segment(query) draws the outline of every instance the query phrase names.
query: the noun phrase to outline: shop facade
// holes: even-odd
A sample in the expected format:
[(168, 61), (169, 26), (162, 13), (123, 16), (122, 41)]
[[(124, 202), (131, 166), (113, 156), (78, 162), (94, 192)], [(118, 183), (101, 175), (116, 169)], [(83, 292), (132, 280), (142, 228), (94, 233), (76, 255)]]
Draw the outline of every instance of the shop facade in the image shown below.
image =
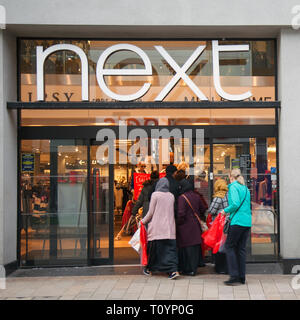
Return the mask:
[[(3, 68), (14, 87), (8, 89), (5, 108), (7, 123), (5, 146), (9, 149), (3, 156), (6, 160), (16, 156), (17, 161), (5, 162), (3, 174), (14, 171), (15, 183), (3, 187), (15, 191), (7, 196), (4, 206), (14, 202), (15, 214), (4, 214), (3, 225), (12, 230), (15, 222), (15, 232), (3, 237), (3, 265), (19, 267), (67, 266), (139, 264), (139, 257), (129, 244), (130, 232), (124, 232), (117, 238), (124, 223), (124, 212), (130, 208), (134, 189), (132, 180), (137, 164), (142, 161), (147, 173), (156, 170), (162, 173), (166, 165), (171, 163), (186, 168), (186, 172), (194, 178), (195, 187), (209, 204), (212, 199), (215, 180), (222, 178), (226, 180), (231, 169), (240, 168), (251, 193), (253, 225), (247, 245), (247, 263), (283, 262), (283, 271), (287, 273), (298, 260), (286, 224), (288, 214), (284, 208), (292, 205), (286, 193), (286, 177), (282, 177), (282, 162), (286, 163), (285, 139), (294, 140), (294, 134), (287, 137), (282, 119), (285, 98), (283, 70), (285, 49), (283, 44), (286, 37), (270, 36), (263, 37), (234, 35), (220, 38), (216, 33), (208, 37), (177, 37), (171, 32), (162, 38), (153, 33), (153, 37), (127, 37), (119, 31), (119, 37), (95, 37), (86, 32), (84, 37), (68, 36), (61, 29), (60, 36), (53, 38), (46, 32), (44, 36), (15, 36), (2, 34), (2, 41), (7, 47), (3, 52), (7, 59), (14, 53), (16, 77)], [(14, 235), (15, 253), (7, 241)], [(292, 241), (300, 241), (295, 233)], [(7, 147), (11, 139), (13, 147)], [(296, 147), (290, 153), (298, 152)]]

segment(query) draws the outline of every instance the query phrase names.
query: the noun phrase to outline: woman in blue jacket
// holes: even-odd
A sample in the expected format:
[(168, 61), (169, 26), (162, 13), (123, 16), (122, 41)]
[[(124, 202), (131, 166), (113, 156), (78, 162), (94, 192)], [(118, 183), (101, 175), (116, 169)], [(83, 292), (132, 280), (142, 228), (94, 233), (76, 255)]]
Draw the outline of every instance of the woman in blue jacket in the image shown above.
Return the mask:
[(228, 270), (230, 277), (229, 281), (225, 281), (225, 285), (236, 285), (245, 283), (246, 255), (246, 243), (252, 223), (250, 193), (248, 189), (245, 185), (245, 181), (241, 173), (240, 169), (232, 169), (230, 176), (230, 183), (228, 187), (228, 200), (229, 206), (222, 210), (222, 214), (229, 214), (230, 221), (230, 225), (225, 247), (227, 260)]

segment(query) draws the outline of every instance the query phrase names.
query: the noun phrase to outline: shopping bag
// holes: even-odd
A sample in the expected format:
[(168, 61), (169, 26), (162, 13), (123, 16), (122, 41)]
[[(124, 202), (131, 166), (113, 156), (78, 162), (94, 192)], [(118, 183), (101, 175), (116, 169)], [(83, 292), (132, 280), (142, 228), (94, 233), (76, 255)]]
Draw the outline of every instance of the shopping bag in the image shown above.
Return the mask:
[(222, 248), (221, 250), (223, 250), (223, 247), (225, 243), (227, 236), (228, 235), (224, 233), (224, 227), (226, 220), (226, 216), (222, 215), (221, 215), (218, 221), (218, 227), (216, 233), (216, 242), (213, 248), (213, 254), (215, 254), (220, 251), (220, 248), (222, 244)]
[(213, 249), (213, 253), (219, 252), (218, 251), (220, 246), (221, 240), (223, 234), (223, 230), (225, 222), (225, 216), (221, 215), (221, 213), (219, 213), (208, 230), (202, 234), (202, 239), (203, 237), (204, 244)]
[(221, 238), (219, 247), (218, 252), (221, 253), (226, 253), (225, 246), (225, 245), (227, 238), (227, 234), (223, 232), (223, 234)]
[(135, 251), (136, 250), (139, 254), (141, 246), (140, 245), (140, 228), (138, 228), (136, 232), (134, 234), (129, 242), (129, 243)]
[(141, 263), (144, 267), (145, 266), (148, 264), (147, 247), (147, 232), (145, 228), (145, 227), (141, 221), (140, 222), (140, 236), (141, 254)]
[(219, 214), (215, 219), (212, 224), (210, 228), (205, 232), (202, 235), (203, 240), (205, 244), (211, 248), (215, 248), (214, 247), (217, 241), (217, 235), (219, 226), (219, 222), (221, 215)]
[(211, 226), (213, 221), (212, 220), (212, 215), (210, 213), (207, 215), (206, 222), (206, 223), (209, 229)]

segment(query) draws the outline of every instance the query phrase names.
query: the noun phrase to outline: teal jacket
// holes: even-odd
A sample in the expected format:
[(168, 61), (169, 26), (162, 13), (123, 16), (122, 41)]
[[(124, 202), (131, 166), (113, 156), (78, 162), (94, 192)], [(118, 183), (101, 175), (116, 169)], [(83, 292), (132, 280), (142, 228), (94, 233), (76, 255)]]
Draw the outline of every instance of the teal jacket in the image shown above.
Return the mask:
[[(231, 222), (230, 225), (237, 225), (247, 227), (251, 227), (252, 225), (251, 204), (250, 192), (249, 192), (248, 188), (236, 181), (228, 185), (228, 200), (229, 206), (223, 210), (227, 213), (230, 213), (230, 218)], [(246, 198), (243, 204), (237, 212), (236, 211), (245, 197), (246, 194)]]

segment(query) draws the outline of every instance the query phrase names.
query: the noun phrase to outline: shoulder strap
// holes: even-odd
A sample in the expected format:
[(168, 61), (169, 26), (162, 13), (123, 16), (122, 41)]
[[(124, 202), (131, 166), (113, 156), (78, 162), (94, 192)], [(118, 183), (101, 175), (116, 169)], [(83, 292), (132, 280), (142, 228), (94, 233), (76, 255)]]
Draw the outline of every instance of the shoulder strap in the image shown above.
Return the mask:
[(194, 214), (198, 221), (200, 225), (201, 228), (201, 222), (199, 217), (196, 213), (193, 207), (187, 197), (183, 194), (182, 196), (183, 196), (193, 211)]
[(243, 204), (246, 198), (248, 191), (247, 187), (245, 185), (246, 190), (244, 199), (243, 200), (238, 208), (233, 215), (231, 219), (232, 220), (234, 216), (239, 210)]

